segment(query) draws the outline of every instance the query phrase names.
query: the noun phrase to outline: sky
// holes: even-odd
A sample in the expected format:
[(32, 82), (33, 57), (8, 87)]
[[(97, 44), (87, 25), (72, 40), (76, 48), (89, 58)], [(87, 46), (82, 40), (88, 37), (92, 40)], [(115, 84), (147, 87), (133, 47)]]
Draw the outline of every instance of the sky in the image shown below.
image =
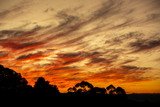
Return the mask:
[(160, 93), (160, 17), (160, 0), (0, 0), (0, 64), (10, 68), (21, 74), (27, 79), (30, 85), (34, 85), (34, 83), (38, 77), (43, 77), (52, 84), (57, 85), (61, 92), (66, 92), (68, 88), (74, 86), (75, 84), (84, 80), (93, 84), (94, 86), (105, 87), (111, 84), (122, 87), (129, 93)]

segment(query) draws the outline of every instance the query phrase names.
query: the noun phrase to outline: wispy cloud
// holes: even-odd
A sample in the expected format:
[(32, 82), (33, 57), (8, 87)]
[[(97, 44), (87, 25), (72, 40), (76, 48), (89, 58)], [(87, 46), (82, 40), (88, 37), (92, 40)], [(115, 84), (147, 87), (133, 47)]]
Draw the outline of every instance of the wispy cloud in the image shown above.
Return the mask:
[(31, 53), (26, 55), (22, 55), (17, 58), (17, 60), (23, 60), (21, 61), (26, 60), (30, 60), (44, 57), (43, 52), (39, 52), (35, 53)]
[(134, 50), (132, 51), (136, 52), (147, 51), (149, 50), (160, 46), (160, 38), (158, 37), (151, 37), (153, 38), (143, 39), (139, 39), (134, 42), (132, 42), (129, 44), (131, 48), (132, 47)]
[(25, 49), (25, 50), (38, 48), (38, 47), (43, 45), (43, 43), (39, 42), (30, 42), (24, 43), (20, 43), (9, 41), (2, 41), (4, 42), (0, 42), (0, 45), (4, 48), (13, 49), (11, 50), (16, 50)]
[(150, 78), (150, 79), (147, 77), (141, 76), (150, 70), (152, 68), (140, 67), (135, 66), (131, 66), (127, 65), (129, 66), (123, 66), (115, 68), (112, 68), (104, 72), (99, 73), (95, 74), (94, 74), (88, 78), (86, 79), (91, 80), (92, 78), (96, 79), (100, 79), (98, 80), (103, 81), (107, 80), (110, 81), (110, 80), (114, 82), (115, 81), (117, 81), (121, 83), (126, 82), (134, 82), (147, 81), (152, 80), (155, 78)]
[(0, 17), (1, 19), (10, 18), (16, 17), (21, 14), (22, 14), (24, 9), (29, 5), (29, 2), (23, 1), (20, 2), (14, 5), (7, 9), (0, 11)]

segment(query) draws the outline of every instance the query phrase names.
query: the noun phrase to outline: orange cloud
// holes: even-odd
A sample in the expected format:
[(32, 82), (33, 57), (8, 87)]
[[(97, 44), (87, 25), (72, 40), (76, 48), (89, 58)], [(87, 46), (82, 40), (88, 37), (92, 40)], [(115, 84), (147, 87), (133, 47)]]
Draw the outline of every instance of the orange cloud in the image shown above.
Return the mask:
[(38, 53), (31, 53), (26, 55), (22, 55), (17, 58), (17, 60), (25, 61), (26, 60), (33, 60), (43, 58), (47, 56), (43, 54), (45, 53), (41, 52), (36, 52)]

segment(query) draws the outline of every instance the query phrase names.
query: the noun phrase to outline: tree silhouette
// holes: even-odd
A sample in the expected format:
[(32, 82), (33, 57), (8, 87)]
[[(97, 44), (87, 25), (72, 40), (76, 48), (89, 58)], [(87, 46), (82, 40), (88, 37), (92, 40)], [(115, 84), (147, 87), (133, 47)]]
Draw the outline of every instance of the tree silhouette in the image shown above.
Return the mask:
[(126, 96), (126, 93), (124, 89), (120, 87), (116, 87), (118, 88), (114, 87), (112, 84), (107, 87), (106, 88), (109, 92), (110, 95), (117, 95), (122, 96)]
[(67, 89), (68, 93), (73, 93), (77, 91), (78, 90), (74, 87), (72, 88), (71, 86), (69, 89), (68, 87), (68, 91)]
[(77, 91), (80, 90), (83, 92), (86, 92), (92, 89), (94, 86), (90, 83), (86, 81), (82, 81), (81, 83), (77, 83), (75, 86), (75, 87)]
[(25, 93), (30, 89), (31, 89), (31, 86), (27, 85), (28, 83), (26, 79), (24, 77), (23, 79), (20, 73), (16, 73), (15, 71), (8, 68), (4, 68), (1, 64), (0, 66), (0, 89), (1, 95), (12, 95), (14, 94), (19, 95), (23, 95)]
[(74, 94), (80, 94), (78, 95), (83, 94), (89, 94), (94, 87), (92, 84), (86, 81), (81, 81), (83, 82), (77, 83), (74, 87), (70, 87), (67, 91), (69, 92), (67, 93)]
[(59, 95), (59, 91), (56, 85), (50, 85), (48, 81), (46, 81), (43, 77), (39, 77), (35, 83), (34, 88), (36, 92), (37, 95), (46, 96), (55, 96)]
[(116, 88), (111, 84), (112, 85), (110, 85), (107, 87), (106, 88), (109, 94), (112, 95), (116, 94), (115, 91)]
[(119, 95), (126, 95), (126, 93), (124, 89), (120, 87), (117, 87), (115, 90), (116, 94)]
[(85, 95), (99, 95), (97, 94), (105, 95), (106, 93), (106, 89), (105, 88), (95, 87), (90, 83), (86, 81), (81, 81), (83, 82), (77, 83), (72, 89), (72, 87), (68, 89), (68, 93), (72, 94)]

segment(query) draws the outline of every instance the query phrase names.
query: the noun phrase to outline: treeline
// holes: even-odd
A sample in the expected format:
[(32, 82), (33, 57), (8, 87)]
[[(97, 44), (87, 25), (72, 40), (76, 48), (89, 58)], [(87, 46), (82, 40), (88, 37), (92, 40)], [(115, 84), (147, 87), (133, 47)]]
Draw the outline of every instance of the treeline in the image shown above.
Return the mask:
[(0, 65), (0, 96), (120, 96), (124, 98), (126, 97), (126, 93), (124, 89), (120, 87), (115, 87), (112, 85), (110, 85), (105, 88), (95, 87), (90, 83), (86, 81), (83, 81), (79, 83), (75, 84), (75, 86), (68, 88), (67, 93), (60, 93), (57, 86), (56, 85), (52, 85), (42, 77), (39, 77), (35, 83), (33, 87), (29, 85), (28, 84), (27, 80), (21, 76), (21, 74), (14, 71), (14, 70), (7, 68), (3, 67), (5, 66)]

